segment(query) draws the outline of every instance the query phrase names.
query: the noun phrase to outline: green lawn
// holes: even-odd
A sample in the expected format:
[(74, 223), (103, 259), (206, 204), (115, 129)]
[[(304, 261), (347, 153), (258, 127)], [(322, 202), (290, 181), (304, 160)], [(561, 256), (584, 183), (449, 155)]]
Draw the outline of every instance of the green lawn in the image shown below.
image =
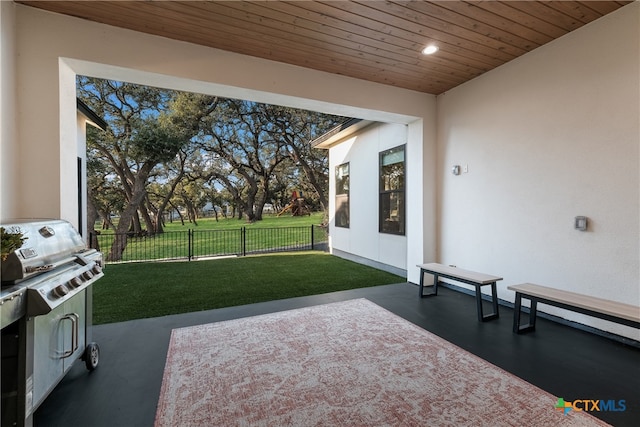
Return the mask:
[(309, 251), (190, 262), (165, 262), (106, 265), (105, 276), (94, 284), (93, 311), (93, 324), (100, 324), (212, 309), (365, 287), (404, 282), (405, 278), (336, 257), (326, 253)]

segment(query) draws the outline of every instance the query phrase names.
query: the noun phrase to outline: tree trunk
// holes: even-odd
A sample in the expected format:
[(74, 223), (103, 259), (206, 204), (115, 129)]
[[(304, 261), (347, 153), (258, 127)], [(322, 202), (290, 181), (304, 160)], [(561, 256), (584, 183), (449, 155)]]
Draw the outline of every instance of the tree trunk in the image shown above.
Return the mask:
[(164, 227), (164, 222), (163, 218), (164, 212), (158, 208), (154, 207), (150, 207), (149, 210), (152, 210), (154, 216), (152, 220), (151, 228), (148, 228), (149, 233), (153, 235), (160, 234), (164, 232), (163, 225)]
[(244, 202), (244, 212), (247, 222), (254, 222), (256, 219), (255, 211), (254, 211), (256, 200), (256, 196), (258, 192), (258, 183), (254, 177), (246, 173), (242, 173), (247, 183), (247, 193)]
[(145, 224), (145, 228), (148, 234), (154, 234), (155, 229), (154, 222), (151, 217), (148, 206), (151, 205), (147, 194), (145, 197), (146, 203), (141, 203), (139, 211), (143, 218)]
[(305, 174), (309, 183), (312, 187), (316, 193), (318, 197), (318, 201), (322, 208), (324, 213), (328, 213), (328, 204), (324, 186), (322, 184), (319, 180), (315, 171), (298, 151), (297, 147), (294, 147), (297, 157), (297, 159)]
[(95, 229), (95, 225), (98, 220), (99, 216), (98, 211), (94, 202), (93, 203), (93, 198), (91, 194), (91, 189), (88, 190), (87, 205), (87, 230), (91, 233)]
[(134, 220), (137, 220), (137, 211), (146, 196), (146, 185), (149, 174), (153, 166), (149, 163), (145, 163), (135, 177), (133, 188), (133, 192), (128, 204), (121, 214), (120, 219), (115, 231), (116, 236), (107, 259), (110, 261), (118, 261), (122, 259), (122, 255), (127, 245), (127, 234), (133, 224)]
[(195, 226), (197, 226), (197, 213), (194, 205), (192, 200), (191, 199), (187, 197), (183, 197), (183, 201), (185, 202), (186, 209), (189, 220), (192, 221)]
[[(138, 207), (134, 213), (129, 231), (135, 235), (139, 235), (142, 230), (139, 213), (140, 209)], [(141, 200), (140, 205), (141, 206), (142, 205), (142, 201)]]
[(99, 214), (102, 220), (102, 225), (101, 229), (106, 230), (110, 229), (111, 228), (115, 229), (115, 227), (112, 221), (111, 220), (111, 213), (110, 211), (105, 209), (106, 210), (100, 210)]
[(175, 190), (177, 186), (182, 180), (184, 176), (184, 165), (185, 157), (181, 155), (180, 157), (181, 163), (180, 172), (175, 178), (172, 182), (169, 190), (167, 195), (163, 198), (158, 207), (155, 232), (158, 233), (163, 233), (162, 224), (162, 218), (169, 202), (175, 193)]

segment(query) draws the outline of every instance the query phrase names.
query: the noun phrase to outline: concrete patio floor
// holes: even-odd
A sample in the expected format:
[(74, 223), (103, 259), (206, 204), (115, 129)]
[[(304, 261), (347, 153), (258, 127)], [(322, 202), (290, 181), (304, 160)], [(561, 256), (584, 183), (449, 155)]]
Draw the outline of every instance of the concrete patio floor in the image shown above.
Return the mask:
[(440, 287), (438, 297), (419, 299), (416, 285), (402, 283), (396, 284), (198, 312), (95, 326), (92, 339), (100, 345), (101, 355), (98, 368), (90, 374), (79, 360), (36, 412), (34, 419), (36, 427), (61, 426), (105, 427), (153, 426), (171, 329), (356, 298), (365, 298), (473, 353), (566, 401), (581, 399), (626, 401), (626, 411), (593, 412), (596, 416), (616, 426), (640, 426), (640, 348), (540, 318), (535, 333), (518, 335), (512, 333), (512, 309), (500, 305), (500, 319), (483, 323), (477, 322), (475, 298), (468, 294), (444, 287)]

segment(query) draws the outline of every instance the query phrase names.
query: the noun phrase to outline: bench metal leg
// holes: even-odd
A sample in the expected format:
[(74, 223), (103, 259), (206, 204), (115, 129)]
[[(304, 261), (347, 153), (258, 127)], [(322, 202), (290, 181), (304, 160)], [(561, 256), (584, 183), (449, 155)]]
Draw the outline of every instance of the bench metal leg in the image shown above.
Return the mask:
[(537, 312), (537, 300), (531, 299), (529, 318), (529, 322), (525, 325), (521, 325), (522, 299), (522, 294), (516, 291), (516, 296), (514, 306), (514, 313), (513, 332), (519, 334), (520, 334), (536, 330), (535, 329), (536, 318)]
[(424, 274), (425, 274), (424, 270), (421, 270), (421, 273), (419, 289), (419, 294), (421, 298), (433, 296), (437, 296), (438, 284), (438, 275), (434, 273), (434, 280), (433, 287), (431, 292), (426, 294), (423, 293), (424, 285)]
[(493, 312), (485, 315), (483, 313), (483, 307), (482, 298), (481, 285), (476, 285), (476, 295), (477, 309), (478, 319), (481, 323), (490, 320), (495, 319), (499, 317), (498, 304), (497, 291), (497, 287), (494, 281), (491, 285), (491, 294), (492, 300)]

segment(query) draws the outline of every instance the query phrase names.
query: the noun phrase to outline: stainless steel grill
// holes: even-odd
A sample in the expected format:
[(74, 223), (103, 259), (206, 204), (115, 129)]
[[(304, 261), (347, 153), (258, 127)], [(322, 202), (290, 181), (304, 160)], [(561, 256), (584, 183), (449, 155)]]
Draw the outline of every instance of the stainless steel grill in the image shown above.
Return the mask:
[(99, 359), (99, 348), (91, 339), (92, 295), (92, 284), (102, 276), (102, 253), (92, 249), (87, 249), (81, 236), (69, 223), (61, 220), (15, 220), (2, 225), (5, 233), (21, 233), (25, 239), (22, 245), (1, 262), (0, 325), (2, 332), (0, 351), (2, 355), (2, 404), (0, 415), (2, 426), (31, 426), (33, 413), (63, 377), (77, 359), (83, 359), (89, 370), (96, 369)]

